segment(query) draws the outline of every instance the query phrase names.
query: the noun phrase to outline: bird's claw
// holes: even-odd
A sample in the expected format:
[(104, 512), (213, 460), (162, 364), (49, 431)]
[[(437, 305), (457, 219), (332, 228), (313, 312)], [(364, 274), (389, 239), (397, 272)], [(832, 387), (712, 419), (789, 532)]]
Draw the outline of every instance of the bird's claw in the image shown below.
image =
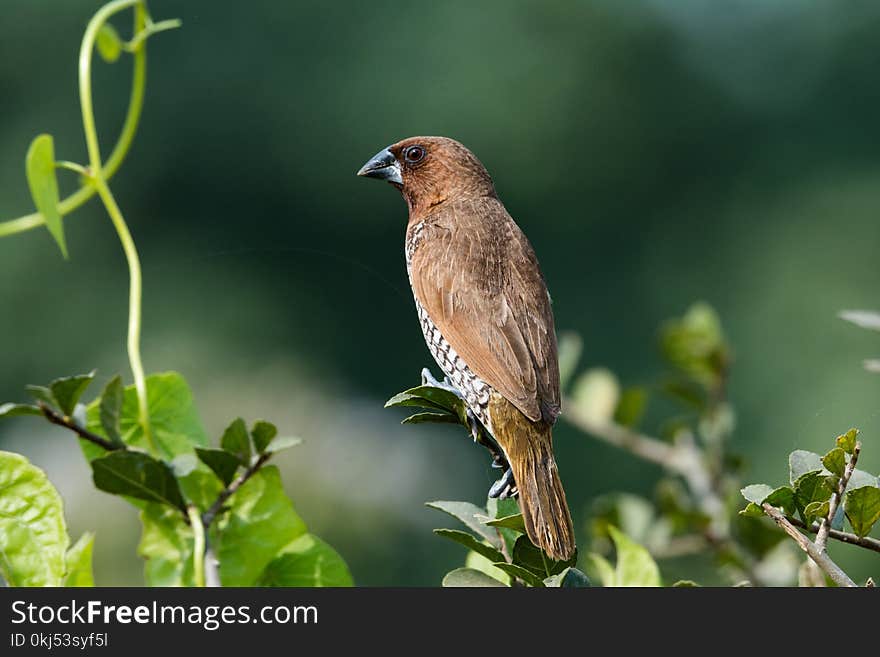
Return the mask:
[(508, 467), (503, 476), (491, 486), (487, 495), (491, 498), (505, 499), (516, 497), (518, 493), (517, 487), (514, 478), (512, 468)]
[[(503, 452), (491, 437), (484, 431), (481, 422), (468, 406), (466, 411), (467, 423), (474, 442), (482, 445), (488, 449), (493, 458), (492, 467), (505, 470), (504, 475), (490, 488), (489, 497), (504, 499), (516, 496), (518, 492), (513, 477), (512, 471)], [(464, 396), (450, 381), (448, 377), (439, 382), (432, 374), (428, 367), (421, 370), (421, 379), (422, 385), (428, 385), (449, 391), (464, 401)]]
[(481, 425), (475, 414), (474, 414), (469, 407), (466, 412), (468, 424), (474, 443), (482, 443), (481, 436)]
[(448, 377), (444, 377), (442, 381), (435, 379), (427, 367), (421, 371), (421, 376), (422, 386), (427, 385), (449, 391), (461, 399), (464, 400), (462, 393), (451, 383)]

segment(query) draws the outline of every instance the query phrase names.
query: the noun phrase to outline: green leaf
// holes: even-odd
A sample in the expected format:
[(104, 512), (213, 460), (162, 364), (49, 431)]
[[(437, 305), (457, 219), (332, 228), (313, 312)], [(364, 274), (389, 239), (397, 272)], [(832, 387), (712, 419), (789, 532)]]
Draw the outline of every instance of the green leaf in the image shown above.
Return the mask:
[(603, 587), (611, 587), (615, 586), (616, 576), (614, 568), (607, 559), (596, 553), (588, 553), (585, 560), (585, 564), (588, 571), (592, 576), (600, 582)]
[(663, 354), (672, 365), (705, 387), (712, 387), (718, 385), (727, 363), (729, 350), (722, 331), (720, 319), (712, 307), (705, 303), (700, 302), (694, 304), (688, 309), (683, 317), (667, 321), (661, 328), (660, 343)]
[(880, 488), (867, 486), (846, 492), (845, 498), (845, 513), (856, 534), (861, 537), (866, 536), (880, 517)]
[(120, 56), (122, 49), (122, 42), (115, 28), (110, 23), (105, 23), (100, 27), (96, 37), (96, 43), (97, 49), (102, 59), (109, 63), (115, 62)]
[(517, 500), (509, 497), (504, 499), (491, 498), (487, 498), (487, 511), (490, 518), (499, 519), (519, 513), (519, 506)]
[(824, 467), (821, 460), (821, 456), (815, 453), (804, 450), (794, 450), (789, 456), (790, 478), (790, 483), (794, 484), (796, 480), (806, 473), (814, 471), (821, 471)]
[(614, 525), (635, 540), (647, 540), (649, 535), (657, 526), (656, 510), (652, 502), (639, 496), (627, 493), (613, 493), (598, 497), (592, 503), (593, 527), (593, 533), (597, 535), (607, 534), (607, 525)]
[(67, 552), (66, 559), (66, 573), (64, 581), (64, 587), (94, 587), (92, 560), (94, 533), (86, 532), (80, 538)]
[(797, 508), (795, 500), (795, 492), (791, 487), (783, 486), (776, 489), (766, 497), (764, 501), (772, 506), (780, 508), (788, 515), (792, 515), (796, 512)]
[(0, 405), (0, 418), (7, 417), (12, 417), (28, 415), (42, 415), (41, 410), (37, 406), (26, 404), (7, 403)]
[(805, 506), (803, 513), (805, 522), (810, 523), (814, 521), (820, 520), (828, 515), (830, 502), (827, 500), (825, 501), (817, 501), (811, 502)]
[(773, 491), (771, 487), (765, 484), (753, 484), (743, 488), (740, 492), (745, 499), (759, 505), (763, 503), (764, 501)]
[(845, 433), (836, 438), (836, 443), (839, 448), (843, 449), (846, 453), (851, 454), (854, 452), (855, 447), (859, 430), (855, 428), (852, 428)]
[[(779, 543), (787, 540), (785, 533), (780, 531), (776, 525), (762, 520), (765, 516), (762, 508), (750, 502), (748, 507), (737, 516), (731, 518), (731, 533), (733, 538), (752, 556), (758, 560), (762, 559), (776, 547)], [(743, 558), (728, 550), (722, 549), (719, 556), (723, 562), (729, 563), (740, 570), (745, 564)]]
[(576, 560), (576, 555), (566, 562), (559, 562), (552, 559), (539, 548), (533, 545), (527, 535), (522, 535), (516, 540), (512, 554), (513, 563), (529, 570), (537, 575), (542, 579), (552, 575), (561, 573), (564, 569), (575, 564)]
[(642, 418), (647, 404), (648, 395), (646, 390), (641, 387), (631, 387), (623, 390), (614, 413), (614, 418), (615, 422), (623, 426), (634, 427), (638, 425)]
[(501, 527), (513, 530), (522, 534), (526, 534), (523, 517), (521, 513), (511, 515), (486, 521), (485, 524), (492, 527)]
[(277, 429), (274, 424), (261, 420), (254, 423), (251, 433), (254, 447), (257, 453), (263, 454), (271, 441), (277, 436)]
[(171, 465), (186, 501), (194, 505), (203, 511), (212, 505), (223, 488), (224, 485), (213, 471), (203, 463), (199, 461), (195, 454), (186, 454), (178, 457), (173, 460)]
[[(169, 461), (182, 454), (192, 454), (195, 446), (207, 447), (207, 438), (194, 406), (191, 392), (185, 379), (178, 372), (153, 373), (146, 377), (148, 411), (152, 436), (159, 449), (160, 457)], [(125, 387), (120, 420), (121, 438), (126, 445), (150, 452), (151, 448), (140, 422), (137, 395), (134, 385)], [(100, 400), (94, 400), (87, 408), (87, 429), (109, 439), (102, 425), (100, 415)], [(80, 441), (84, 453), (89, 460), (105, 454), (104, 450), (85, 441)]]
[(480, 571), (468, 568), (458, 568), (448, 573), (442, 581), (442, 587), (502, 587), (506, 585)]
[(577, 333), (569, 331), (561, 333), (558, 337), (558, 356), (560, 389), (565, 390), (569, 382), (576, 371), (582, 352), (582, 339)]
[(94, 378), (95, 370), (85, 375), (79, 375), (61, 378), (56, 379), (50, 383), (49, 387), (52, 393), (53, 397), (57, 402), (60, 409), (65, 416), (71, 416), (78, 401), (85, 390)]
[(572, 588), (587, 588), (592, 586), (586, 574), (574, 567), (569, 567), (560, 573), (549, 577), (544, 580), (545, 586), (549, 587)]
[(476, 552), (468, 551), (464, 564), (466, 568), (478, 570), (508, 586), (510, 585), (511, 579), (509, 575), (495, 567), (492, 562)]
[(672, 587), (679, 588), (696, 588), (701, 586), (693, 580), (679, 580), (672, 584)]
[(191, 528), (186, 524), (181, 514), (167, 506), (155, 503), (144, 505), (140, 515), (143, 527), (141, 540), (138, 547), (138, 554), (146, 560), (144, 570), (146, 584), (150, 586), (193, 586), (193, 536)]
[(226, 487), (233, 480), (240, 463), (236, 456), (222, 449), (204, 448), (196, 447), (195, 450), (200, 460), (211, 469)]
[[(488, 519), (496, 519), (507, 517), (519, 513), (519, 506), (517, 500), (510, 498), (503, 499), (491, 498), (487, 498), (486, 506)], [(500, 535), (508, 554), (512, 554), (516, 541), (520, 537), (520, 533), (514, 530), (504, 527), (497, 527), (495, 528)], [(484, 518), (480, 518), (480, 522), (484, 522)]]
[(604, 424), (610, 422), (613, 418), (620, 399), (620, 387), (616, 377), (611, 371), (604, 368), (593, 368), (583, 373), (575, 382), (572, 392), (572, 402), (577, 408), (581, 416), (595, 423)]
[(706, 397), (705, 392), (698, 384), (685, 380), (670, 380), (662, 383), (659, 389), (665, 394), (675, 400), (686, 405), (701, 411), (706, 407)]
[(42, 386), (30, 385), (26, 385), (25, 388), (28, 393), (36, 400), (44, 403), (50, 407), (54, 408), (58, 406), (58, 404), (49, 388)]
[(420, 406), (426, 408), (434, 408), (458, 413), (458, 409), (464, 408), (464, 403), (459, 397), (449, 390), (428, 385), (423, 385), (408, 390), (396, 395), (386, 402), (385, 407), (402, 406)]
[(304, 534), (294, 540), (281, 550), (280, 554), (268, 564), (258, 580), (255, 586), (288, 587), (349, 587), (354, 585), (349, 569), (345, 562), (335, 550), (319, 538), (311, 534)]
[(278, 469), (274, 466), (266, 466), (257, 471), (230, 499), (230, 510), (212, 525), (212, 544), (216, 546), (222, 584), (226, 586), (253, 586), (269, 563), (275, 558), (282, 549), (307, 531), (305, 524), (299, 516), (284, 491)]
[(101, 395), (99, 403), (99, 418), (101, 426), (106, 436), (115, 444), (122, 445), (120, 420), (124, 396), (124, 389), (120, 376), (116, 374), (106, 385)]
[(739, 514), (746, 517), (755, 518), (759, 518), (764, 516), (763, 507), (753, 502), (749, 502), (744, 509), (740, 510)]
[(401, 422), (401, 424), (439, 423), (443, 423), (460, 424), (458, 416), (448, 412), (422, 412), (416, 413), (405, 418)]
[(47, 134), (40, 134), (32, 141), (26, 156), (26, 174), (32, 198), (38, 212), (42, 214), (48, 229), (57, 243), (65, 260), (68, 256), (61, 216), (58, 209), (59, 199), (59, 193), (55, 167), (54, 142), (52, 136)]
[(839, 317), (844, 320), (852, 323), (859, 327), (871, 330), (880, 331), (880, 313), (868, 310), (848, 310), (839, 312)]
[(470, 533), (458, 530), (444, 529), (433, 529), (434, 533), (440, 536), (458, 543), (482, 555), (494, 563), (498, 562), (505, 561), (503, 554), (497, 549), (480, 541)]
[(251, 456), (250, 442), (245, 422), (242, 418), (237, 418), (227, 427), (221, 439), (221, 448), (232, 453), (238, 458), (242, 465), (246, 466), (250, 464)]
[(824, 455), (821, 460), (824, 467), (833, 474), (839, 477), (843, 476), (846, 465), (845, 451), (841, 447), (836, 447)]
[(426, 503), (428, 507), (442, 511), (459, 520), (466, 526), (487, 541), (496, 548), (501, 548), (501, 541), (496, 530), (488, 529), (476, 516), (484, 516), (487, 511), (469, 502), (447, 501), (434, 501)]
[(95, 486), (99, 489), (110, 493), (129, 496), (153, 502), (163, 503), (185, 511), (185, 506), (177, 480), (168, 465), (141, 452), (127, 451), (115, 451), (92, 461), (93, 479)]
[(421, 396), (412, 394), (408, 391), (404, 391), (390, 398), (384, 405), (385, 408), (398, 407), (412, 407), (427, 408), (438, 411), (451, 412), (450, 410), (432, 402)]
[[(585, 573), (572, 566), (564, 570), (558, 575), (553, 575), (550, 579), (557, 576), (561, 581), (558, 587), (565, 589), (582, 589), (592, 587), (593, 585)], [(547, 583), (545, 579), (545, 584)]]
[(69, 541), (64, 519), (61, 498), (43, 471), (28, 462), (26, 458), (16, 453), (0, 451), (0, 572), (9, 586), (61, 586), (66, 568), (65, 555)]
[(615, 572), (615, 586), (654, 587), (661, 586), (659, 569), (648, 551), (640, 545), (634, 542), (613, 526), (609, 526), (608, 530), (615, 545), (617, 554), (617, 562)]
[[(808, 472), (800, 476), (794, 483), (795, 501), (797, 508), (805, 522), (812, 522), (812, 518), (808, 516), (806, 509), (807, 506), (814, 502), (823, 502), (828, 501), (832, 494), (831, 490), (827, 485), (824, 475), (821, 470), (817, 470)], [(814, 512), (817, 507), (813, 507)]]
[(302, 444), (302, 438), (291, 436), (277, 436), (271, 440), (265, 449), (265, 453), (276, 453), (295, 446)]
[(531, 587), (544, 588), (545, 585), (543, 579), (539, 577), (530, 571), (520, 566), (503, 561), (494, 563), (493, 566), (505, 573), (521, 580)]

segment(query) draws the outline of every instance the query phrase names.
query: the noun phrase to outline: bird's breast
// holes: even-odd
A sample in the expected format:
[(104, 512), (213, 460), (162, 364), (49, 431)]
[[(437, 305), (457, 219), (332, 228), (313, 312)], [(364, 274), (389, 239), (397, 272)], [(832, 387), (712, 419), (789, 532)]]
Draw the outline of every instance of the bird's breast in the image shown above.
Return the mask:
[[(432, 356), (453, 385), (458, 389), (471, 410), (489, 432), (492, 433), (490, 413), (488, 409), (490, 397), (493, 390), (491, 386), (476, 375), (443, 335), (414, 294), (415, 305), (425, 341)], [(412, 261), (417, 249), (430, 237), (431, 231), (427, 222), (422, 221), (408, 227), (405, 245), (405, 253), (408, 277), (412, 288)]]
[(444, 337), (439, 329), (433, 322), (427, 312), (416, 298), (415, 303), (424, 338), (432, 356), (453, 385), (458, 389), (471, 410), (490, 433), (492, 433), (491, 420), (488, 408), (490, 397), (493, 390), (491, 386), (478, 377), (468, 366), (452, 346)]

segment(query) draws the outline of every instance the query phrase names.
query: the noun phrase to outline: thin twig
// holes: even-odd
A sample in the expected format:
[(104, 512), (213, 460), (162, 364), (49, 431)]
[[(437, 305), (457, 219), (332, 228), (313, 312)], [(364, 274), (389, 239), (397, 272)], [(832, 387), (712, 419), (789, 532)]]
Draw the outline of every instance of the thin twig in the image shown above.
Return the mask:
[(817, 546), (799, 531), (779, 510), (765, 502), (762, 506), (765, 513), (773, 519), (777, 525), (792, 537), (809, 557), (840, 587), (856, 587), (855, 582), (829, 557), (825, 551), (820, 551)]
[(62, 415), (41, 401), (39, 407), (43, 415), (52, 423), (74, 431), (80, 438), (84, 439), (108, 451), (125, 450), (125, 446), (114, 443), (77, 425), (71, 418)]
[[(831, 528), (829, 530), (828, 537), (842, 542), (875, 551), (880, 553), (880, 540), (869, 537), (860, 537), (855, 534), (842, 531)], [(808, 526), (798, 518), (786, 515), (786, 519), (793, 525), (797, 527), (816, 534), (820, 528), (819, 524), (814, 523)]]
[(220, 493), (215, 501), (202, 516), (202, 523), (205, 529), (209, 528), (226, 501), (252, 476), (266, 463), (271, 456), (271, 452), (267, 452), (262, 455), (246, 469), (224, 489)]
[(222, 587), (219, 571), (219, 561), (214, 551), (206, 534), (205, 540), (206, 546), (204, 559), (205, 583), (206, 587)]
[(672, 445), (658, 439), (632, 430), (616, 423), (597, 421), (580, 411), (576, 403), (565, 400), (562, 404), (566, 410), (562, 417), (582, 431), (606, 443), (629, 452), (642, 459), (659, 465), (679, 475), (684, 479), (700, 508), (712, 521), (704, 534), (706, 539), (716, 551), (731, 550), (736, 553), (742, 569), (756, 586), (761, 584), (755, 572), (753, 560), (730, 539), (729, 523), (722, 494), (718, 491), (719, 481), (711, 475), (705, 461), (704, 455), (696, 444), (691, 434), (680, 436), (676, 444)]
[(697, 534), (689, 534), (670, 538), (667, 544), (662, 547), (652, 548), (648, 549), (656, 559), (667, 559), (693, 555), (704, 551), (708, 544), (712, 544), (706, 536)]
[(832, 522), (845, 491), (851, 476), (855, 468), (860, 452), (861, 446), (861, 442), (856, 442), (854, 449), (849, 461), (846, 465), (843, 475), (840, 478), (837, 489), (833, 493), (829, 501), (829, 509), (827, 515), (822, 520), (817, 533), (815, 544), (818, 549), (823, 552), (826, 550), (827, 539), (830, 531)]
[(674, 447), (657, 439), (649, 437), (617, 424), (609, 422), (599, 422), (578, 410), (578, 405), (572, 402), (564, 403), (565, 413), (561, 416), (572, 424), (589, 434), (613, 446), (626, 450), (643, 459), (682, 473), (678, 457)]
[(616, 423), (597, 421), (581, 412), (576, 403), (567, 403), (564, 418), (583, 431), (611, 445), (629, 452), (643, 459), (659, 465), (682, 476), (687, 482), (705, 510), (713, 517), (723, 509), (723, 503), (712, 485), (712, 479), (707, 471), (700, 451), (691, 437), (685, 436), (675, 445), (670, 445), (658, 439), (637, 432)]

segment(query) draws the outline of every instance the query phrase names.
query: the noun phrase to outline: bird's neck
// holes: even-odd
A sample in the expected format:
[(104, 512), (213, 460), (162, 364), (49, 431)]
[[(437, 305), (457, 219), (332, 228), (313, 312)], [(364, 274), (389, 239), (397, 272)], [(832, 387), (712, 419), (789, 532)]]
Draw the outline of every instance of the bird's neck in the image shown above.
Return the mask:
[(433, 192), (426, 193), (423, 189), (422, 193), (415, 194), (409, 193), (405, 190), (401, 190), (409, 210), (409, 226), (429, 219), (432, 214), (463, 202), (467, 202), (486, 197), (497, 198), (493, 189), (488, 190), (472, 189), (453, 193), (445, 192)]

